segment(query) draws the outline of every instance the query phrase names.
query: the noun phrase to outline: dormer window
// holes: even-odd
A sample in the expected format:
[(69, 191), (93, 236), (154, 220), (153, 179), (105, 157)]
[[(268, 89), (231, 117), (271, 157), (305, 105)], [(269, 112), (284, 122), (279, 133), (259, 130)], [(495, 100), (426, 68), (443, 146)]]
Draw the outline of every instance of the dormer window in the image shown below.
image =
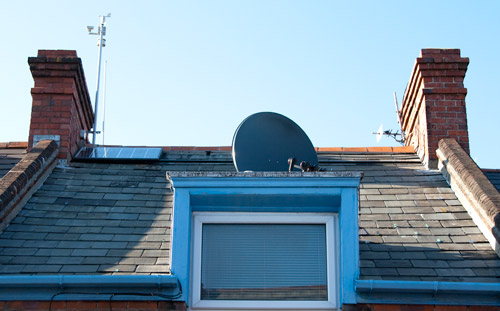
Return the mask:
[(283, 309), (292, 310), (322, 309), (335, 311), (344, 303), (352, 300), (354, 296), (353, 282), (358, 273), (358, 259), (357, 208), (360, 174), (324, 172), (314, 173), (222, 173), (218, 174), (182, 173), (169, 175), (175, 190), (173, 221), (172, 271), (181, 282), (185, 297), (191, 310)]
[(286, 213), (239, 213), (195, 212), (193, 233), (192, 295), (193, 307), (243, 307), (251, 305), (255, 308), (269, 306), (296, 308), (301, 305), (305, 308), (335, 307), (337, 279), (336, 248), (338, 235), (336, 223), (336, 214)]

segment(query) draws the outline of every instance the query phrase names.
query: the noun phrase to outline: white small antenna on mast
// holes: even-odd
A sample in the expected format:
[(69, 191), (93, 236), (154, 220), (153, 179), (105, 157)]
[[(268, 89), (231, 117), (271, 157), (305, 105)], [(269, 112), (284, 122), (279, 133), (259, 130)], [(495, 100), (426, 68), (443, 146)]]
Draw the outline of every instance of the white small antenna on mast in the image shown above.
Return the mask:
[(99, 37), (97, 41), (97, 46), (99, 47), (98, 52), (98, 66), (97, 71), (96, 92), (94, 108), (94, 121), (92, 133), (93, 133), (92, 145), (95, 145), (96, 140), (96, 136), (99, 132), (96, 131), (97, 117), (98, 105), (99, 91), (100, 79), (101, 63), (102, 49), (105, 45), (105, 41), (104, 37), (106, 34), (106, 20), (105, 22), (106, 17), (111, 17), (111, 13), (109, 13), (105, 16), (100, 16), (100, 23), (97, 32), (91, 32), (95, 28), (92, 26), (86, 26), (90, 36), (91, 35), (98, 35)]

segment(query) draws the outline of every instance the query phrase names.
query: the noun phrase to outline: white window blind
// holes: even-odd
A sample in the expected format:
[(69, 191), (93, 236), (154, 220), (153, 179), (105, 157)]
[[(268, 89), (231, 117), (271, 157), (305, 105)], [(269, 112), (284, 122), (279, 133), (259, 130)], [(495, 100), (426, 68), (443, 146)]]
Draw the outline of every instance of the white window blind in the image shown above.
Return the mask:
[(205, 300), (248, 300), (315, 301), (328, 300), (327, 277), (327, 251), (326, 224), (271, 224), (243, 223), (231, 224), (205, 223), (202, 227), (201, 268), (201, 288), (200, 299)]

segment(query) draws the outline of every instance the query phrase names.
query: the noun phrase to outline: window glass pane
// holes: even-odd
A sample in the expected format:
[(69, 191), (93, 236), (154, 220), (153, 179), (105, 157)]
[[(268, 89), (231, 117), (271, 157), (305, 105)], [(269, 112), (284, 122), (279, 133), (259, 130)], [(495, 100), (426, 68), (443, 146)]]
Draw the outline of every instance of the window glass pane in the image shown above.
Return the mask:
[(201, 285), (201, 300), (328, 300), (327, 287), (326, 228), (326, 224), (203, 224), (202, 232)]

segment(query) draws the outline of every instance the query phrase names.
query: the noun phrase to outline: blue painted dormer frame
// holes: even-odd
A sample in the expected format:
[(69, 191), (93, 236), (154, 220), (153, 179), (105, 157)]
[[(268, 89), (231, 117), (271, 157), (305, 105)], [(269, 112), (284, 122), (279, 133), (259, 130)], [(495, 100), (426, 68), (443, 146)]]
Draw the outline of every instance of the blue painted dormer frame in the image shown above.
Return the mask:
[(190, 291), (193, 212), (254, 212), (263, 213), (267, 212), (278, 213), (332, 213), (338, 216), (338, 281), (338, 305), (356, 303), (355, 281), (359, 275), (359, 257), (358, 214), (359, 187), (362, 174), (358, 172), (256, 172), (246, 173), (224, 172), (168, 172), (167, 177), (174, 187), (174, 198), (172, 228), (171, 273), (177, 277), (182, 287), (182, 296), (178, 299), (190, 303)]

